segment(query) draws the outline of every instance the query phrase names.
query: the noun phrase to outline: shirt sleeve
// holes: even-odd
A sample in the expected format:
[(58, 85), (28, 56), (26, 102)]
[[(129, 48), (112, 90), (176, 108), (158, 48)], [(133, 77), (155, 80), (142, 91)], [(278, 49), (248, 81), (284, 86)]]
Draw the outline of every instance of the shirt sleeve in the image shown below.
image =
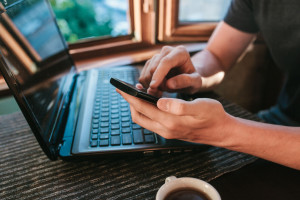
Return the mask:
[(224, 19), (224, 22), (237, 29), (244, 32), (252, 33), (256, 33), (260, 30), (255, 20), (254, 14), (252, 1), (250, 0), (232, 0), (231, 4), (227, 13)]

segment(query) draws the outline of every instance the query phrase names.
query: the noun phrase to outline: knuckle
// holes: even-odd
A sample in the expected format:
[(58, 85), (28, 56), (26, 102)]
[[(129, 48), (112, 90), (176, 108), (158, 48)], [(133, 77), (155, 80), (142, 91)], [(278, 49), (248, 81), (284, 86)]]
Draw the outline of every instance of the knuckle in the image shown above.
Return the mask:
[(181, 46), (176, 47), (176, 49), (178, 52), (178, 54), (185, 56), (189, 56), (189, 53), (185, 47), (181, 45)]
[(186, 48), (184, 46), (180, 45), (181, 46), (177, 46), (176, 48), (179, 52), (186, 53), (188, 52)]
[(162, 58), (160, 62), (163, 64), (168, 64), (171, 60), (172, 59), (168, 56), (164, 56), (166, 57)]
[(161, 53), (162, 52), (163, 53), (171, 51), (173, 48), (174, 47), (169, 46), (166, 46), (162, 47)]
[(185, 112), (185, 105), (181, 103), (180, 103), (178, 104), (177, 104), (173, 106), (173, 110), (176, 115), (183, 115)]
[(152, 60), (157, 59), (160, 57), (160, 54), (156, 54), (152, 56)]

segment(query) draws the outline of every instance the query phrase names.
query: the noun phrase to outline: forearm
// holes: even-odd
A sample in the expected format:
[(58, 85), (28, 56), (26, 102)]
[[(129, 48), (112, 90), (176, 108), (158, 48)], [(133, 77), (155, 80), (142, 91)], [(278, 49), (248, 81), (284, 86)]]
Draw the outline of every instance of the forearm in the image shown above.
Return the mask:
[(209, 89), (218, 84), (223, 80), (226, 71), (227, 71), (234, 65), (237, 60), (247, 47), (252, 41), (255, 36), (254, 34), (245, 33), (238, 30), (230, 26), (224, 22), (220, 22), (208, 42), (206, 49), (198, 53), (192, 57), (192, 61), (198, 73), (203, 77), (202, 79), (203, 83), (202, 84), (204, 89)]
[(196, 71), (201, 75), (202, 79), (202, 89), (205, 90), (210, 89), (217, 85), (223, 80), (225, 73), (225, 71), (221, 63), (211, 52), (207, 50), (203, 50), (192, 57), (192, 62), (195, 67)]
[(268, 160), (288, 166), (293, 168), (300, 169), (300, 127), (289, 127), (262, 123), (231, 117), (230, 122), (231, 123), (227, 123), (227, 134), (228, 136), (225, 143), (224, 142), (224, 147), (235, 151), (243, 152), (249, 154)]

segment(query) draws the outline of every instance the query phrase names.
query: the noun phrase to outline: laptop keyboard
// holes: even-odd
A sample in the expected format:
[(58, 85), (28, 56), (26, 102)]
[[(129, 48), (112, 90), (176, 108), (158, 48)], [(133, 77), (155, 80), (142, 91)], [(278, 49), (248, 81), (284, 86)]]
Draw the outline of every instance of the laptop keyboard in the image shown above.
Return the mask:
[(135, 84), (138, 76), (138, 70), (133, 68), (132, 70), (125, 71), (121, 71), (99, 70), (99, 77), (97, 85), (97, 89), (95, 97), (93, 114), (91, 126), (90, 147), (100, 147), (123, 146), (157, 143), (157, 139), (156, 134), (132, 122), (129, 104), (115, 91), (115, 87), (110, 84), (109, 81), (110, 77), (118, 78), (132, 84)]

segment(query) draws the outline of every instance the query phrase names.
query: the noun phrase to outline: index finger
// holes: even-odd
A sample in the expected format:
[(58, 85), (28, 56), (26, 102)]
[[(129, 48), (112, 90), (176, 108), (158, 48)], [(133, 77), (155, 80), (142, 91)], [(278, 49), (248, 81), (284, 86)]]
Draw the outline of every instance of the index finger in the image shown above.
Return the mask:
[(168, 54), (163, 58), (160, 61), (157, 67), (157, 68), (153, 74), (151, 84), (150, 82), (150, 87), (154, 89), (158, 88), (163, 82), (164, 79), (171, 70), (173, 68), (179, 67), (183, 65), (188, 61), (189, 57), (189, 55), (186, 50), (183, 46), (178, 46), (180, 47), (177, 47)]

